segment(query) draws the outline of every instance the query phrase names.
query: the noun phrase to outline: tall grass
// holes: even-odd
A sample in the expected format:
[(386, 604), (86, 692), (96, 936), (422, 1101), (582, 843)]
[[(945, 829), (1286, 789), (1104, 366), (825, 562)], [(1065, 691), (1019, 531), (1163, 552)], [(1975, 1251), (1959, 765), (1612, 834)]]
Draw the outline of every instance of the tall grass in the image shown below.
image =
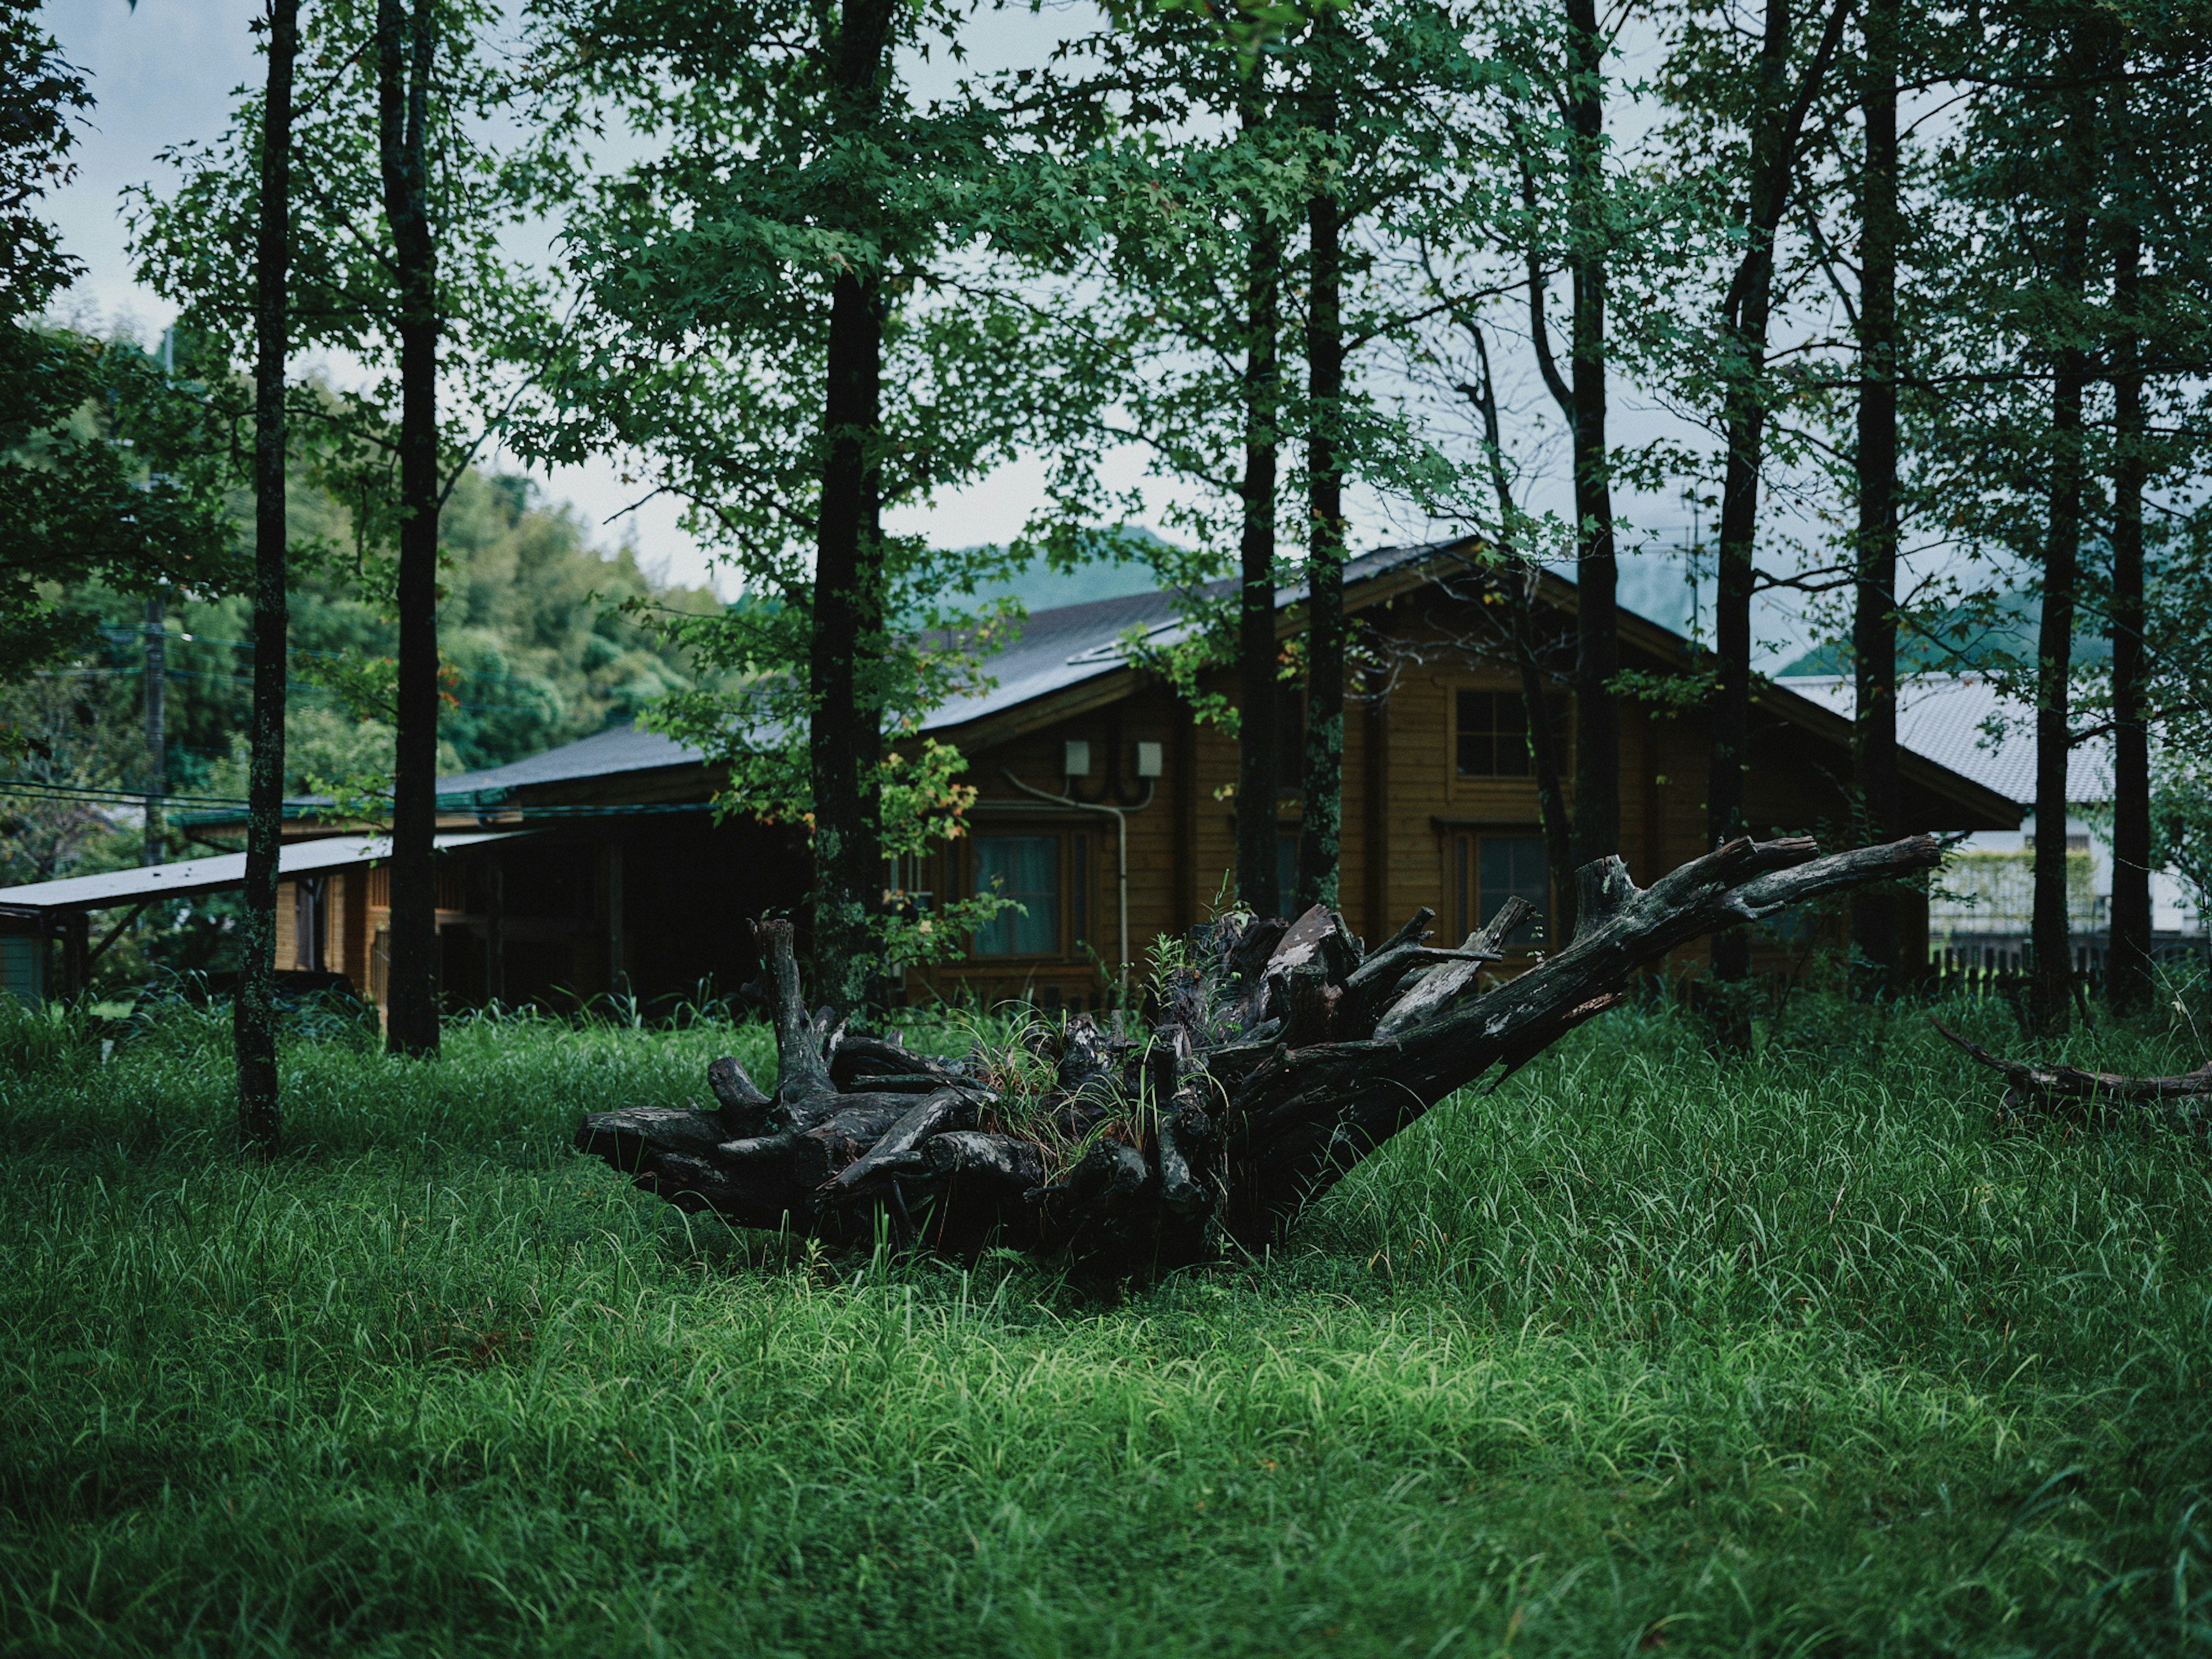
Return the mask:
[[(702, 1097), (705, 1060), (726, 1050), (771, 1071), (765, 1033), (703, 1024), (669, 1031), (507, 1018), (454, 1026), (436, 1063), (396, 1064), (342, 1036), (285, 1051), (289, 1154), (258, 1169), (232, 1157), (224, 1022), (179, 1009), (100, 1051), (65, 1031), (0, 1080), (0, 1647), (20, 1652), (545, 1651), (805, 1654), (2169, 1653), (2210, 1646), (2212, 1166), (2203, 1146), (2125, 1127), (2019, 1133), (1994, 1126), (1992, 1088), (1910, 1020), (1817, 1007), (1730, 1062), (1665, 1011), (1616, 1013), (1503, 1087), (1443, 1106), (1333, 1194), (1284, 1249), (1101, 1302), (1010, 1256), (973, 1267), (819, 1251), (684, 1217), (566, 1150), (580, 1111)], [(2180, 1064), (2186, 1034), (2094, 1030), (2074, 1054), (2142, 1071)], [(1946, 1015), (2002, 1042), (2001, 1012), (1960, 1006)]]

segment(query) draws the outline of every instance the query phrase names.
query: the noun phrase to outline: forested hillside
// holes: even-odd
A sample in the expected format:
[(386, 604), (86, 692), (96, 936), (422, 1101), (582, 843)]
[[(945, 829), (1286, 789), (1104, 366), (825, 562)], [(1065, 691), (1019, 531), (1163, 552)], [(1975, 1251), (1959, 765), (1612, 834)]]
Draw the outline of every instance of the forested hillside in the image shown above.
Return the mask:
[[(631, 550), (593, 547), (587, 526), (521, 477), (471, 471), (461, 477), (442, 515), (440, 635), (447, 671), (439, 737), (442, 772), (498, 764), (630, 719), (653, 697), (690, 683), (680, 650), (626, 604), (695, 613), (717, 607), (711, 592), (657, 584)], [(356, 547), (350, 515), (327, 494), (296, 479), (290, 498), (295, 549), (286, 764), (288, 789), (392, 770), (392, 722), (378, 709), (396, 646), (388, 562)], [(0, 697), (0, 722), (23, 734), (14, 775), (85, 794), (145, 789), (152, 763), (143, 721), (146, 615), (141, 600), (91, 585), (66, 592), (64, 604), (98, 616), (100, 643), (94, 651), (9, 687)], [(237, 594), (168, 606), (165, 617), (166, 753), (169, 789), (185, 797), (242, 797), (252, 657), (249, 598)], [(138, 830), (128, 810), (93, 799), (9, 797), (0, 811), (0, 879), (38, 879), (76, 867), (136, 861)]]

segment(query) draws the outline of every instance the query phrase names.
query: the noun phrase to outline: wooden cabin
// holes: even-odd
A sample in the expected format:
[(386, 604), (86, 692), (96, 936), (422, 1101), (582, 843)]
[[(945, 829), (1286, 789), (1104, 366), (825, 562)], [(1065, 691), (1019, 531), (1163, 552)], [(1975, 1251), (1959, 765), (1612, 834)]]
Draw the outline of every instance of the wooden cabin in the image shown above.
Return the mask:
[[(908, 994), (1032, 999), (1090, 1006), (1120, 969), (1120, 835), (1127, 834), (1127, 957), (1139, 979), (1152, 940), (1207, 918), (1233, 895), (1237, 743), (1215, 726), (1199, 723), (1170, 688), (1124, 664), (1113, 643), (1132, 629), (1165, 635), (1177, 625), (1165, 595), (1151, 594), (1040, 613), (997, 663), (1000, 690), (943, 710), (930, 732), (961, 748), (979, 793), (969, 836), (899, 876), (925, 902), (997, 889), (1025, 906), (978, 933), (963, 960), (908, 975)], [(1553, 908), (1521, 696), (1497, 597), (1474, 543), (1381, 550), (1346, 567), (1346, 608), (1370, 665), (1346, 708), (1340, 905), (1354, 932), (1376, 940), (1426, 905), (1440, 933), (1462, 939), (1516, 892), (1547, 915)], [(1621, 854), (1641, 884), (1706, 850), (1709, 730), (1705, 712), (1621, 699)], [(1817, 832), (1849, 820), (1850, 722), (1778, 682), (1756, 694), (1747, 789), (1748, 817), (1758, 834)], [(1903, 756), (1905, 826), (1910, 830), (2012, 828), (2020, 809), (2007, 797), (1922, 755)], [(1570, 738), (1573, 584), (1546, 575), (1532, 594), (1531, 636), (1547, 641), (1560, 689), (1554, 729)], [(1621, 667), (1654, 676), (1693, 672), (1700, 665), (1685, 639), (1622, 611)], [(1287, 903), (1303, 800), (1286, 786), (1276, 800), (1282, 889)], [(1279, 598), (1279, 632), (1287, 641), (1304, 625), (1298, 589)], [(1925, 913), (1906, 916), (1908, 960), (1925, 959)], [(1279, 775), (1296, 781), (1297, 744), (1286, 741)], [(1539, 923), (1516, 942), (1525, 951), (1546, 947)], [(1293, 730), (1305, 712), (1293, 698), (1284, 725)]]
[[(961, 749), (979, 794), (963, 837), (885, 878), (922, 908), (994, 889), (1018, 901), (945, 963), (907, 970), (897, 987), (904, 1000), (1019, 998), (1074, 1008), (1097, 1006), (1127, 968), (1140, 982), (1153, 941), (1212, 915), (1233, 893), (1237, 742), (1127, 659), (1127, 635), (1171, 642), (1182, 625), (1169, 594), (1149, 593), (1036, 612), (986, 666), (995, 684), (940, 708), (926, 733)], [(568, 1007), (610, 993), (659, 1006), (726, 994), (758, 971), (748, 922), (763, 913), (805, 914), (805, 850), (792, 830), (710, 810), (726, 775), (696, 752), (659, 735), (621, 727), (504, 766), (441, 781), (438, 909), (441, 988), (451, 1009), (495, 1002)], [(1346, 713), (1340, 904), (1353, 931), (1375, 940), (1427, 905), (1437, 933), (1461, 939), (1514, 892), (1551, 911), (1536, 795), (1497, 585), (1473, 542), (1380, 550), (1347, 565), (1346, 600), (1363, 659)], [(280, 969), (336, 972), (382, 1005), (389, 876), (371, 842), (304, 820), (289, 827), (277, 925)], [(1641, 884), (1705, 850), (1708, 730), (1703, 708), (1621, 699), (1622, 854)], [(1848, 821), (1849, 720), (1776, 682), (1756, 693), (1747, 795), (1758, 833), (1820, 832)], [(209, 860), (0, 892), (0, 921), (60, 941), (60, 988), (82, 981), (88, 910), (132, 904), (157, 893), (235, 887), (242, 870)], [(1907, 829), (1970, 832), (2016, 827), (2018, 803), (1923, 753), (1902, 759)], [(1548, 574), (1524, 593), (1560, 695), (1554, 723), (1567, 734), (1575, 587)], [(1625, 611), (1620, 615), (1622, 668), (1650, 677), (1694, 673), (1702, 666), (1687, 641)], [(1285, 897), (1303, 803), (1294, 786), (1275, 801)], [(1279, 630), (1286, 641), (1304, 628), (1302, 592), (1279, 594)], [(1908, 922), (1908, 960), (1924, 959), (1925, 913)], [(218, 838), (240, 826), (200, 819), (197, 833)], [(1517, 943), (1524, 951), (1548, 945), (1537, 923)], [(1297, 743), (1286, 741), (1282, 776), (1296, 779)], [(1307, 713), (1286, 687), (1286, 726)], [(10, 958), (10, 977), (29, 982), (33, 969)]]

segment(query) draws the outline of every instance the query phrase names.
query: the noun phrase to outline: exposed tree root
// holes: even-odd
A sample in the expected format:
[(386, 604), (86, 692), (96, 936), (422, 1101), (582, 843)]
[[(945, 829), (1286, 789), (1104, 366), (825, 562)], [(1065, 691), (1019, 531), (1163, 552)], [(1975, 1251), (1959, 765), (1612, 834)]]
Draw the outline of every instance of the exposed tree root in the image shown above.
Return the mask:
[(1934, 866), (1939, 843), (1924, 836), (1820, 858), (1810, 839), (1730, 842), (1639, 890), (1616, 858), (1578, 872), (1578, 927), (1571, 944), (1510, 981), (1482, 990), (1478, 975), (1529, 912), (1517, 899), (1452, 951), (1426, 946), (1425, 912), (1372, 952), (1320, 906), (1291, 922), (1233, 916), (1193, 931), (1185, 969), (1163, 988), (1158, 1022), (1139, 1038), (1119, 1042), (1080, 1015), (1035, 1057), (1052, 1067), (1050, 1087), (1021, 1094), (981, 1055), (949, 1064), (853, 1030), (831, 1009), (806, 1009), (788, 922), (766, 921), (757, 929), (773, 969), (779, 1073), (764, 1093), (728, 1058), (708, 1068), (714, 1113), (643, 1108), (587, 1116), (577, 1143), (684, 1208), (715, 1210), (741, 1224), (856, 1241), (885, 1224), (896, 1237), (964, 1255), (995, 1242), (1117, 1273), (1150, 1273), (1208, 1258), (1226, 1238), (1253, 1249), (1277, 1237), (1358, 1162), (1446, 1096), (1501, 1066), (1505, 1076), (1622, 996), (1629, 975), (1683, 944), (1822, 895)]

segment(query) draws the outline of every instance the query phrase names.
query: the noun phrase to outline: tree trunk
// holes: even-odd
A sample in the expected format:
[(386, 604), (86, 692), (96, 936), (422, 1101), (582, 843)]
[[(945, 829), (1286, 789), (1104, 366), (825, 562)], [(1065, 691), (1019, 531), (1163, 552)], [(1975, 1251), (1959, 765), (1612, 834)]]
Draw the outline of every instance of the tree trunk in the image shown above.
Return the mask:
[[(1899, 0), (1869, 0), (1863, 15), (1864, 54), (1862, 106), (1865, 127), (1865, 157), (1861, 185), (1860, 393), (1856, 465), (1858, 513), (1853, 645), (1856, 686), (1853, 746), (1854, 781), (1867, 835), (1876, 842), (1894, 837), (1900, 829), (1901, 798), (1898, 755), (1896, 578), (1899, 528), (1896, 276), (1899, 235), (1897, 121)], [(1852, 915), (1853, 942), (1866, 969), (1866, 988), (1876, 994), (1899, 989), (1904, 971), (1898, 895), (1893, 890), (1869, 888), (1855, 896)]]
[[(1342, 503), (1341, 412), (1345, 352), (1341, 325), (1341, 206), (1326, 188), (1308, 204), (1310, 257), (1307, 350), (1309, 377), (1309, 617), (1302, 818), (1295, 908), (1302, 913), (1316, 904), (1333, 910), (1339, 907), (1346, 690), (1345, 667), (1346, 630), (1343, 587), (1345, 532)], [(1319, 98), (1313, 126), (1322, 135), (1334, 136), (1339, 122), (1333, 89)], [(1325, 44), (1340, 27), (1326, 13), (1317, 28)], [(1316, 64), (1316, 75), (1327, 76), (1334, 66), (1325, 60)]]
[(2160, 1078), (2137, 1079), (2062, 1066), (2040, 1066), (2003, 1060), (1930, 1018), (1939, 1033), (1980, 1063), (2004, 1076), (2008, 1085), (2002, 1102), (2002, 1115), (2015, 1120), (2040, 1115), (2080, 1121), (2090, 1120), (2099, 1108), (2127, 1107), (2163, 1119), (2166, 1126), (2185, 1133), (2201, 1135), (2212, 1115), (2212, 1063), (2188, 1073)]
[[(885, 609), (880, 517), (881, 365), (884, 303), (878, 271), (847, 269), (835, 280), (828, 343), (824, 409), (825, 455), (819, 513), (810, 659), (815, 955), (822, 992), (843, 1006), (860, 1007), (871, 1000), (874, 961), (871, 928), (884, 881), (879, 818), (883, 689), (866, 663), (880, 649)], [(877, 84), (888, 44), (892, 10), (888, 0), (844, 0), (837, 43), (834, 122), (855, 134), (871, 128), (878, 115)], [(855, 230), (866, 230), (872, 204), (853, 201), (845, 210)]]
[(1018, 1093), (1028, 1072), (981, 1050), (950, 1064), (851, 1030), (828, 1010), (810, 1016), (787, 922), (757, 929), (774, 968), (778, 1073), (772, 1092), (760, 1091), (731, 1058), (709, 1066), (713, 1113), (647, 1106), (586, 1117), (577, 1143), (686, 1210), (713, 1209), (740, 1224), (861, 1243), (883, 1235), (967, 1256), (998, 1243), (1069, 1258), (1092, 1273), (1147, 1275), (1205, 1260), (1224, 1243), (1261, 1252), (1364, 1158), (1443, 1099), (1502, 1065), (1508, 1075), (1570, 1030), (1622, 1000), (1629, 976), (1692, 939), (1823, 895), (1934, 867), (1940, 845), (1925, 836), (1820, 859), (1810, 841), (1728, 843), (1640, 890), (1616, 857), (1583, 867), (1577, 935), (1526, 974), (1485, 990), (1477, 975), (1530, 912), (1517, 896), (1455, 951), (1424, 946), (1425, 910), (1374, 951), (1363, 952), (1340, 917), (1316, 905), (1293, 923), (1232, 916), (1193, 931), (1185, 968), (1159, 990), (1159, 1020), (1142, 1041), (1113, 1042), (1085, 1014), (1073, 1018), (1042, 1058), (1055, 1066), (1050, 1086)]
[(2120, 228), (2115, 257), (2115, 297), (2123, 331), (2114, 347), (2115, 445), (2111, 622), (2113, 739), (2113, 866), (2107, 970), (2107, 1001), (2115, 1013), (2138, 1014), (2148, 1009), (2153, 994), (2150, 790), (2148, 729), (2143, 694), (2145, 610), (2143, 505), (2148, 468), (2140, 338), (2134, 315), (2140, 298), (2140, 231), (2130, 222)]
[[(1572, 286), (1571, 445), (1577, 520), (1577, 636), (1572, 860), (1577, 866), (1620, 850), (1620, 719), (1613, 683), (1619, 672), (1616, 553), (1609, 480), (1606, 321), (1608, 276), (1604, 209), (1602, 70), (1606, 44), (1593, 0), (1565, 0), (1574, 72), (1566, 100), (1574, 225), (1569, 265)], [(1571, 894), (1558, 899), (1563, 908), (1572, 904)]]
[[(1759, 489), (1768, 393), (1764, 382), (1775, 266), (1775, 241), (1794, 184), (1799, 134), (1840, 38), (1850, 0), (1836, 0), (1818, 50), (1793, 94), (1788, 81), (1792, 14), (1790, 0), (1767, 0), (1746, 200), (1747, 246), (1721, 309), (1724, 347), (1734, 357), (1727, 365), (1722, 427), (1726, 447), (1718, 550), (1715, 627), (1719, 681), (1712, 712), (1708, 792), (1709, 834), (1717, 845), (1745, 834), (1751, 685), (1751, 626)], [(1749, 939), (1739, 932), (1715, 938), (1712, 959), (1717, 976), (1739, 981), (1749, 972)]]
[[(2061, 1033), (2070, 1022), (2074, 976), (2068, 897), (2068, 774), (2072, 744), (2070, 699), (2071, 647), (2076, 611), (2085, 464), (2082, 423), (2087, 356), (2071, 332), (2086, 282), (2089, 153), (2095, 126), (2086, 74), (2079, 74), (2066, 94), (2069, 158), (2075, 171), (2064, 208), (2055, 287), (2069, 313), (2059, 322), (2069, 336), (2058, 349), (2052, 396), (2050, 507), (2043, 563), (2035, 726), (2037, 742), (2029, 1019), (2034, 1031), (2045, 1036)], [(2076, 23), (2072, 61), (2087, 70), (2088, 23)]]
[(394, 245), (398, 295), (401, 397), (398, 609), (397, 732), (391, 861), (387, 1044), (394, 1054), (428, 1055), (439, 1046), (434, 849), (439, 670), (436, 615), (440, 492), (436, 404), (436, 342), (439, 326), (434, 246), (429, 219), (426, 126), (436, 24), (434, 0), (416, 0), (410, 19), (400, 0), (378, 0), (379, 131), (381, 184)]
[(1503, 459), (1498, 406), (1486, 337), (1479, 325), (1471, 328), (1479, 362), (1480, 381), (1472, 390), (1482, 420), (1491, 480), (1500, 517), (1499, 550), (1505, 566), (1499, 577), (1507, 611), (1511, 649), (1519, 678), (1547, 852), (1547, 884), (1553, 896), (1553, 914), (1544, 919), (1547, 946), (1555, 946), (1572, 937), (1573, 870), (1570, 824), (1565, 802), (1562, 766), (1550, 718), (1550, 702), (1534, 635), (1532, 592), (1539, 569), (1522, 556), (1515, 532), (1517, 515)]
[(247, 1152), (269, 1157), (278, 1148), (281, 1126), (273, 982), (276, 916), (283, 821), (288, 616), (285, 380), (288, 334), (289, 211), (293, 80), (298, 40), (297, 0), (270, 0), (256, 278), (254, 648), (247, 837), (240, 975), (233, 1007), (240, 1141)]
[[(1238, 614), (1239, 769), (1237, 798), (1237, 888), (1239, 902), (1262, 918), (1278, 915), (1283, 898), (1279, 891), (1277, 773), (1279, 677), (1275, 618), (1274, 548), (1279, 404), (1279, 301), (1282, 248), (1280, 234), (1256, 192), (1246, 209), (1250, 216), (1246, 291), (1247, 354), (1243, 387), (1245, 429)], [(1264, 118), (1258, 106), (1255, 85), (1243, 110), (1247, 137), (1255, 137)]]

